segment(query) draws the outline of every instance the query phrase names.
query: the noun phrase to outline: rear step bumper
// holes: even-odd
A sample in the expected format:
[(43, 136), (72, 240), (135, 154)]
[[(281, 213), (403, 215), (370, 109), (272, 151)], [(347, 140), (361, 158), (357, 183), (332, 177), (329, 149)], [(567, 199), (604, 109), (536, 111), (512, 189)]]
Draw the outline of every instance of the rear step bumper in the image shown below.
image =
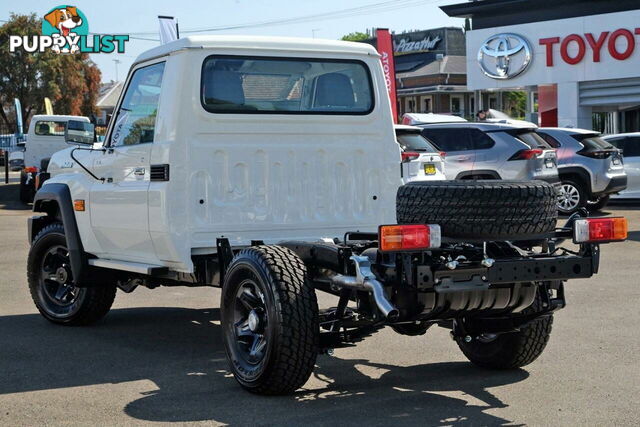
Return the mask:
[(564, 280), (580, 278), (588, 278), (597, 272), (598, 263), (597, 252), (592, 255), (569, 255), (549, 257), (523, 258), (498, 260), (490, 267), (465, 268), (461, 267), (454, 270), (438, 270), (433, 273), (433, 290), (438, 293), (444, 293), (487, 290), (502, 284), (522, 283), (527, 282)]

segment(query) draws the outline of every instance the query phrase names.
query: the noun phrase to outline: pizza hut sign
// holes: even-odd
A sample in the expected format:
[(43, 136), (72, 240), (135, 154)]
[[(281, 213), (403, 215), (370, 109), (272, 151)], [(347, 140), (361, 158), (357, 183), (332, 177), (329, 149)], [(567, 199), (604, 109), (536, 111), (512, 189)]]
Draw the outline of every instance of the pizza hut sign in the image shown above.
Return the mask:
[(434, 37), (428, 36), (421, 40), (413, 41), (407, 38), (403, 38), (398, 41), (394, 41), (394, 53), (399, 54), (403, 54), (421, 52), (426, 52), (434, 50), (442, 39), (439, 35)]

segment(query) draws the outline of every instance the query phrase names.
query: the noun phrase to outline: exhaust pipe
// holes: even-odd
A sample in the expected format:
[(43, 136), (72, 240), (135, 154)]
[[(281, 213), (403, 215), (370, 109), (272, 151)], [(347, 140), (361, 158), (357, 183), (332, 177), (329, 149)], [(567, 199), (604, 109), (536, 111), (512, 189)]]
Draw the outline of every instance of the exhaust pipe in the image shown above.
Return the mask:
[(364, 256), (354, 256), (349, 257), (354, 261), (356, 269), (356, 277), (337, 274), (331, 278), (332, 283), (338, 286), (358, 290), (368, 291), (372, 293), (377, 307), (384, 317), (390, 321), (396, 321), (399, 317), (399, 311), (388, 299), (385, 294), (383, 286), (375, 277), (370, 268), (370, 261), (368, 257)]

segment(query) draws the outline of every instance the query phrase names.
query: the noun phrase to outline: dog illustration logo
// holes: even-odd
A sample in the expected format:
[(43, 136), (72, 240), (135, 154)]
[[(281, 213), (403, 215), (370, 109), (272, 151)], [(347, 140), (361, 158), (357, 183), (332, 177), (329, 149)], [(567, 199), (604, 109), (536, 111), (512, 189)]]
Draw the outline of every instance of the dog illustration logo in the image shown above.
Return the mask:
[(70, 54), (85, 53), (89, 54), (102, 53), (125, 53), (125, 45), (129, 40), (129, 35), (123, 34), (90, 34), (88, 20), (82, 11), (78, 7), (67, 5), (61, 5), (53, 8), (43, 15), (41, 30), (43, 35), (9, 35), (9, 51), (14, 52), (20, 48), (29, 53), (51, 51), (57, 54)]
[(62, 48), (59, 43), (54, 43), (51, 49), (57, 53), (76, 53), (80, 51), (80, 47), (78, 46), (79, 36), (86, 36), (88, 33), (88, 23), (86, 18), (82, 12), (75, 6), (58, 6), (47, 13), (44, 17), (42, 27), (43, 35), (48, 35), (54, 38), (63, 38), (65, 42)]

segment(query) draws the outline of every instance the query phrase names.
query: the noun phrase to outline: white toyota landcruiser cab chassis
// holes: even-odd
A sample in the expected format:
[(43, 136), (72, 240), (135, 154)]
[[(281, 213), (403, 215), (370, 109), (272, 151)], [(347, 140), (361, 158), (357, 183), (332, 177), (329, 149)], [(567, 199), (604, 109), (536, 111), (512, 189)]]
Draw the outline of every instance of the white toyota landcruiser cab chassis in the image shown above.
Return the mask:
[[(432, 324), (448, 328), (464, 353), (473, 363), (490, 368), (516, 368), (532, 362), (543, 350), (550, 334), (553, 311), (564, 306), (563, 282), (568, 279), (589, 277), (598, 271), (599, 242), (622, 240), (627, 236), (625, 218), (588, 219), (583, 211), (556, 229), (556, 191), (545, 182), (473, 181), (426, 181), (400, 185), (401, 155), (395, 137), (383, 72), (377, 52), (367, 44), (299, 39), (207, 36), (180, 39), (142, 54), (132, 67), (103, 144), (96, 144), (92, 124), (70, 120), (64, 138), (74, 146), (54, 154), (49, 163), (49, 178), (36, 194), (29, 229), (28, 283), (37, 309), (51, 322), (70, 325), (90, 324), (109, 311), (118, 288), (127, 293), (139, 286), (222, 286), (221, 321), (230, 369), (240, 384), (252, 392), (267, 394), (291, 393), (308, 381), (318, 354), (358, 342), (386, 325), (405, 335), (423, 335)], [(335, 307), (318, 310), (316, 291), (336, 295)], [(561, 246), (567, 238), (578, 244), (567, 249)]]

